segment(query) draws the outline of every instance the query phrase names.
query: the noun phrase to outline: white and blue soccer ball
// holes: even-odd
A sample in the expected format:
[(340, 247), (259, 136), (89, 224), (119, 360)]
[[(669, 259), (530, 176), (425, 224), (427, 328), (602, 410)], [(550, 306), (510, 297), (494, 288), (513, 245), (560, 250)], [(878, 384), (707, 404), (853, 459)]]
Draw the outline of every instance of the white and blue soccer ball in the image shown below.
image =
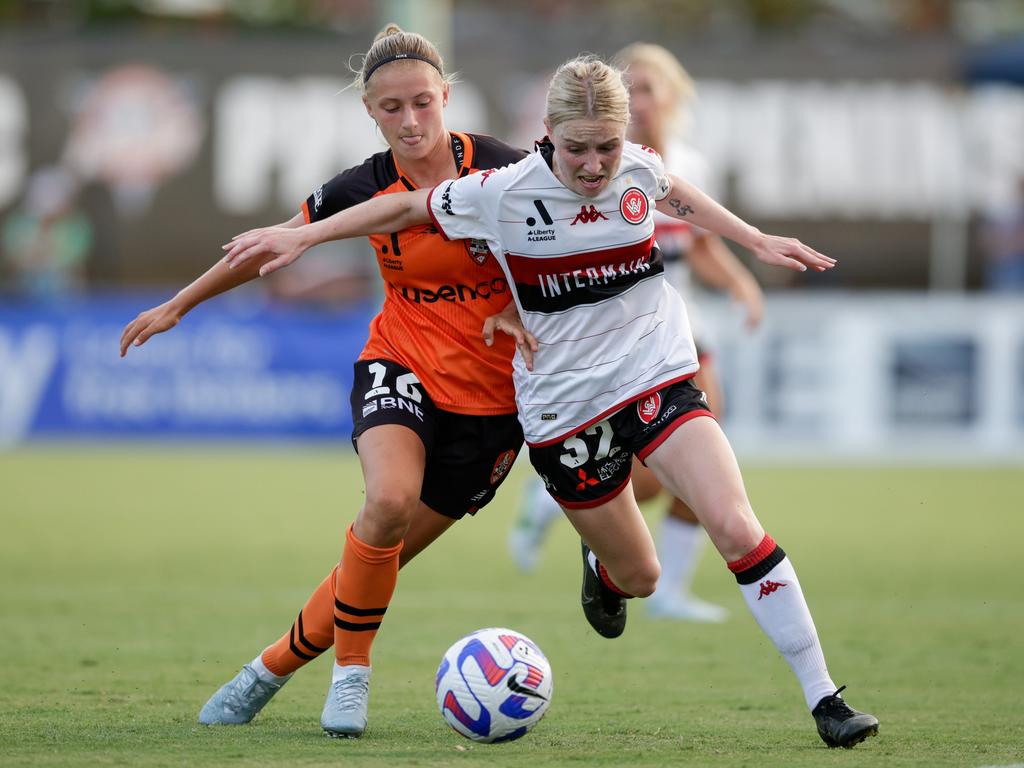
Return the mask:
[(505, 628), (487, 628), (475, 631), (454, 643), (445, 654), (437, 672), (435, 686), (438, 705), (445, 720), (455, 731), (472, 740), (487, 743), (515, 740), (523, 736), (543, 717), (550, 703), (553, 687), (551, 667), (539, 647), (524, 634)]

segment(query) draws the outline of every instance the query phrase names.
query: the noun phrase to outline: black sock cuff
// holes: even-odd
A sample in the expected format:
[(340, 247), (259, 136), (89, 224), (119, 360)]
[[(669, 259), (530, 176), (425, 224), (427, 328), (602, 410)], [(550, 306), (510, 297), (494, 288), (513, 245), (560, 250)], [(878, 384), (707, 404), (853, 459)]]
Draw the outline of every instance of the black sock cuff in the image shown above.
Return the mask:
[(782, 548), (776, 544), (774, 548), (762, 559), (753, 565), (741, 571), (735, 572), (735, 576), (738, 583), (742, 585), (750, 584), (758, 582), (786, 557), (786, 554)]

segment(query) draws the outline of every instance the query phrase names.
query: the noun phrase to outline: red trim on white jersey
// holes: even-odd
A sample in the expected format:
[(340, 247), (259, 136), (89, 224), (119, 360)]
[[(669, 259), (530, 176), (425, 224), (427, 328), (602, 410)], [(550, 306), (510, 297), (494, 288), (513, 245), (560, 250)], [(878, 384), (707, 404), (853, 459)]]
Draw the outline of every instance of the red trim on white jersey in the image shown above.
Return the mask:
[(694, 378), (696, 371), (660, 383), (607, 409), (580, 426), (574, 428), (570, 431), (553, 438), (537, 443), (526, 441), (530, 447), (544, 447), (561, 441), (584, 430), (623, 408), (660, 390), (682, 381)]

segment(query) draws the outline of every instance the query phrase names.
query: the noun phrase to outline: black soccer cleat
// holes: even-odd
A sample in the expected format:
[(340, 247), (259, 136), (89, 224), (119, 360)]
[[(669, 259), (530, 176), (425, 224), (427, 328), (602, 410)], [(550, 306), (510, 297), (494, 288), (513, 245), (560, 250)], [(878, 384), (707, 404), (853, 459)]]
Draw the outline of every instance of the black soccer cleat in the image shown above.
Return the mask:
[(872, 715), (852, 709), (839, 695), (847, 686), (842, 686), (835, 693), (821, 699), (812, 711), (819, 735), (829, 748), (851, 748), (868, 738), (877, 734), (879, 725), (877, 718)]
[(583, 576), (581, 594), (581, 603), (585, 617), (597, 633), (607, 638), (615, 638), (621, 635), (625, 628), (627, 615), (626, 598), (608, 588), (590, 566), (588, 559), (590, 548), (581, 540), (583, 563)]

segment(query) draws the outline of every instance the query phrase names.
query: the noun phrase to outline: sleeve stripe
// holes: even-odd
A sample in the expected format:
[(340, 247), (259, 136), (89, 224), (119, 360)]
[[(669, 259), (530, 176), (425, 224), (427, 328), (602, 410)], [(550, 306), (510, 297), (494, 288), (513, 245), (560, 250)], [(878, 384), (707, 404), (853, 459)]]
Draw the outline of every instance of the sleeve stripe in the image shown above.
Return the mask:
[(308, 206), (308, 200), (304, 200), (301, 205), (301, 210), (303, 214), (306, 224), (311, 223), (311, 218)]

